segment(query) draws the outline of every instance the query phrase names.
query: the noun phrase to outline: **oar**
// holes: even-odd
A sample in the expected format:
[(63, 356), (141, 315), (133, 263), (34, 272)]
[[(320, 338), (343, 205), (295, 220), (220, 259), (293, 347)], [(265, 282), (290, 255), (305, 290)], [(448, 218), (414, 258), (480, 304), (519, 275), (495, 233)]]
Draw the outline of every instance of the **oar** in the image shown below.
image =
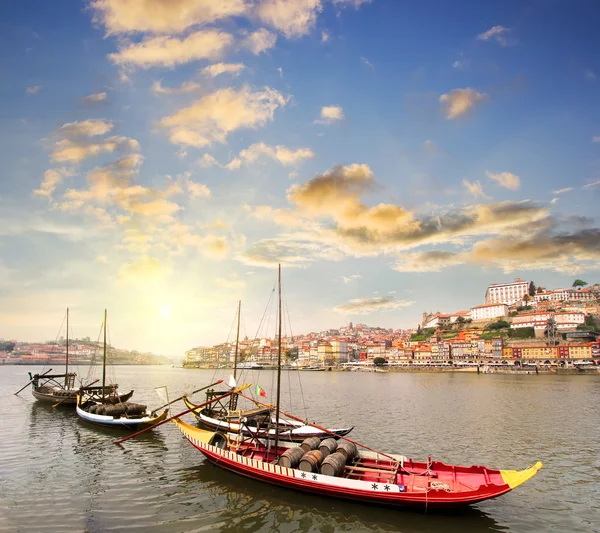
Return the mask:
[(196, 390), (189, 394), (190, 395), (185, 394), (171, 401), (166, 404), (159, 407), (153, 410), (151, 414), (153, 415), (154, 414), (161, 409), (171, 404), (184, 398), (185, 397), (189, 397), (198, 392), (200, 392), (206, 389), (220, 384), (223, 383), (223, 379), (209, 385)]
[(114, 444), (119, 444), (159, 426), (174, 419), (206, 406), (210, 404), (230, 396), (232, 394), (237, 391), (233, 390), (223, 395), (186, 410), (176, 415), (170, 417), (149, 427), (119, 440), (113, 441)]
[[(68, 397), (65, 397), (65, 398), (61, 400), (55, 404), (52, 405), (52, 408), (55, 408), (61, 404), (65, 401), (72, 398)], [(96, 379), (96, 380), (86, 386), (88, 387), (99, 381), (99, 379)]]
[[(304, 420), (293, 415), (285, 412), (280, 409), (280, 413), (290, 418), (320, 430), (330, 435), (334, 435), (337, 437), (347, 441), (368, 450), (381, 455), (397, 463), (397, 459), (387, 454), (377, 450), (371, 448), (357, 441), (355, 441), (347, 437), (338, 435), (326, 428), (313, 423), (308, 423)], [(272, 405), (262, 403), (255, 399), (240, 393), (239, 395), (247, 399), (252, 401), (258, 405), (261, 405), (267, 407), (272, 407)]]
[(50, 369), (41, 375), (38, 375), (37, 378), (32, 378), (28, 384), (27, 384), (14, 394), (15, 395), (17, 395), (23, 390), (34, 382), (35, 380), (40, 378), (52, 371), (52, 369)]

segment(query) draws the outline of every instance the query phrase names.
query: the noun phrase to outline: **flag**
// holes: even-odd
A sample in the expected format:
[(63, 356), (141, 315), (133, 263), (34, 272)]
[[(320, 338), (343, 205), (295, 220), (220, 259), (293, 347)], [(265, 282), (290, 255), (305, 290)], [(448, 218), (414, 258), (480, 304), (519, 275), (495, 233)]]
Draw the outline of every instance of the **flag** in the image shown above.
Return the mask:
[(257, 395), (262, 397), (266, 397), (266, 391), (263, 389), (258, 385), (257, 384), (255, 391)]
[(159, 387), (155, 388), (155, 390), (160, 399), (166, 403), (169, 403), (169, 399), (167, 387), (165, 386), (161, 386), (163, 387)]

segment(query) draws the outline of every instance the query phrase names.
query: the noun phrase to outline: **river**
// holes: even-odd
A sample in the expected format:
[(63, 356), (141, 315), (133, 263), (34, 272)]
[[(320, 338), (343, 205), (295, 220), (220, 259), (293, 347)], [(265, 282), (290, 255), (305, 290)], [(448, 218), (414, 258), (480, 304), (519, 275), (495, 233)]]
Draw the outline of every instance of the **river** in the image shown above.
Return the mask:
[[(302, 494), (250, 480), (209, 465), (170, 423), (118, 447), (111, 442), (124, 433), (87, 425), (71, 410), (48, 408), (35, 402), (28, 388), (18, 396), (13, 395), (26, 381), (26, 373), (40, 371), (37, 367), (0, 366), (0, 396), (2, 403), (0, 449), (0, 531), (22, 532), (102, 532), (106, 531), (157, 532), (389, 532), (417, 533), (508, 531), (521, 532), (570, 531), (600, 532), (600, 376), (512, 375), (481, 375), (465, 373), (412, 373), (283, 372), (282, 379), (282, 406), (304, 417), (306, 407), (309, 419), (330, 425), (356, 425), (351, 437), (375, 448), (424, 460), (429, 456), (449, 463), (522, 469), (540, 459), (545, 465), (536, 477), (505, 496), (476, 505), (465, 511), (440, 514), (384, 508)], [(118, 366), (114, 370), (122, 392), (135, 388), (134, 400), (156, 407), (161, 403), (153, 388), (167, 384), (171, 398), (181, 395), (187, 386), (198, 388), (212, 381), (214, 371), (161, 367)], [(274, 398), (274, 371), (253, 372), (243, 377), (266, 390), (269, 399)], [(185, 409), (180, 402), (175, 413)], [(193, 398), (200, 403), (202, 393)]]

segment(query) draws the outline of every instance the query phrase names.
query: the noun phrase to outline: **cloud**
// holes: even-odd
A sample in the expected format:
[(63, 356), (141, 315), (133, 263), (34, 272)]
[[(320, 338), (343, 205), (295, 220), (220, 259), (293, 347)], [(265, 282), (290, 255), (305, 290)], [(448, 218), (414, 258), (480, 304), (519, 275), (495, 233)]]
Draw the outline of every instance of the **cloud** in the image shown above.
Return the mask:
[(118, 52), (109, 54), (109, 58), (117, 65), (133, 68), (141, 68), (146, 69), (154, 67), (165, 67), (172, 68), (178, 65), (202, 59), (214, 60), (221, 56), (227, 48), (233, 44), (233, 36), (225, 32), (214, 30), (203, 30), (191, 34), (182, 39), (164, 36), (147, 38), (138, 43), (126, 43), (119, 45)]
[(345, 284), (351, 283), (351, 282), (361, 278), (363, 277), (359, 274), (352, 274), (348, 276), (342, 276), (342, 280), (344, 283)]
[(227, 73), (237, 76), (247, 67), (242, 63), (228, 64), (223, 62), (210, 65), (202, 69), (202, 74), (207, 77), (214, 78), (222, 74)]
[(361, 5), (369, 3), (373, 0), (333, 0), (333, 4), (336, 6), (344, 7), (348, 5), (355, 7), (357, 10)]
[(64, 168), (62, 169), (49, 169), (45, 171), (40, 188), (34, 191), (34, 195), (41, 196), (45, 196), (50, 200), (57, 186), (57, 185), (61, 183), (64, 177), (70, 176), (73, 174), (69, 170)]
[(583, 189), (593, 188), (599, 186), (600, 184), (600, 180), (598, 180), (587, 184), (583, 186)]
[(329, 41), (330, 37), (330, 36), (327, 32), (323, 31), (321, 33), (321, 42), (324, 43)]
[(244, 40), (243, 44), (253, 53), (257, 55), (275, 46), (277, 38), (276, 34), (262, 28), (252, 33)]
[(468, 67), (469, 61), (464, 59), (460, 59), (453, 62), (452, 67), (456, 69), (464, 69)]
[(263, 0), (255, 7), (255, 13), (261, 21), (277, 30), (288, 38), (306, 36), (314, 26), (316, 22), (317, 16), (322, 10), (322, 4), (321, 0)]
[(241, 168), (242, 161), (238, 158), (236, 157), (223, 167), (231, 171), (234, 170)]
[(210, 197), (212, 193), (208, 187), (204, 184), (198, 183), (193, 181), (188, 177), (185, 181), (186, 186), (189, 194), (192, 199)]
[(426, 251), (422, 252), (418, 252), (399, 254), (399, 261), (393, 266), (393, 270), (401, 272), (438, 272), (448, 267), (462, 264), (466, 261), (458, 253), (447, 251)]
[(428, 139), (428, 140), (424, 141), (423, 146), (423, 148), (426, 154), (430, 156), (434, 156), (438, 154), (439, 151), (437, 147), (434, 142)]
[(259, 157), (264, 156), (278, 161), (285, 166), (293, 165), (302, 160), (314, 158), (315, 154), (308, 148), (304, 148), (293, 150), (281, 145), (274, 146), (270, 146), (263, 143), (255, 143), (240, 152), (239, 159), (247, 163), (254, 163)]
[(344, 304), (336, 306), (333, 310), (340, 313), (352, 315), (361, 315), (370, 314), (376, 312), (389, 311), (414, 305), (414, 301), (397, 300), (390, 297), (376, 297), (372, 298), (367, 298), (353, 299)]
[(439, 99), (442, 104), (446, 109), (446, 119), (454, 119), (466, 113), (476, 105), (484, 102), (488, 100), (488, 95), (469, 88), (462, 89), (453, 89), (450, 93), (441, 95)]
[(55, 143), (50, 157), (52, 161), (60, 163), (79, 163), (86, 159), (97, 156), (103, 153), (112, 153), (116, 151), (134, 151), (139, 150), (139, 145), (136, 140), (120, 136), (113, 136), (94, 142), (90, 142), (86, 140), (78, 140), (64, 139)]
[(339, 106), (322, 106), (320, 114), (320, 119), (314, 121), (315, 124), (331, 124), (337, 121), (345, 118), (344, 116), (343, 109)]
[(584, 72), (585, 77), (588, 79), (593, 79), (593, 80), (597, 79), (597, 76), (594, 71), (590, 70), (591, 69), (586, 69)]
[(76, 137), (85, 136), (87, 137), (103, 135), (111, 131), (113, 127), (113, 123), (111, 121), (99, 119), (89, 119), (82, 121), (78, 121), (65, 124), (58, 129), (58, 134), (65, 137)]
[(247, 0), (102, 0), (92, 0), (90, 7), (94, 13), (94, 22), (105, 26), (108, 35), (141, 32), (146, 32), (158, 34), (170, 34), (179, 33), (193, 26), (201, 26), (213, 23), (225, 18), (243, 15), (248, 11), (250, 5)]
[(498, 25), (492, 27), (488, 30), (476, 36), (478, 40), (489, 41), (487, 40), (493, 39), (497, 42), (502, 46), (507, 46), (515, 42), (509, 39), (509, 35), (511, 31), (511, 29)]
[(482, 185), (480, 181), (470, 182), (463, 178), (462, 183), (469, 193), (475, 197), (486, 197), (483, 191)]
[(551, 191), (554, 193), (552, 194), (559, 195), (565, 193), (570, 192), (575, 188), (571, 187), (565, 187), (567, 188), (562, 188), (557, 190)]
[(514, 191), (520, 189), (520, 178), (514, 174), (509, 172), (496, 173), (492, 173), (488, 171), (486, 173), (488, 177), (492, 180), (497, 182), (501, 187)]
[(180, 87), (172, 88), (162, 86), (162, 82), (159, 80), (154, 80), (151, 90), (153, 93), (158, 95), (161, 94), (171, 95), (186, 94), (199, 91), (201, 87), (198, 83), (194, 82), (188, 81), (183, 82)]
[(230, 133), (239, 129), (257, 128), (272, 120), (276, 109), (287, 104), (288, 99), (276, 90), (266, 87), (261, 91), (254, 92), (246, 85), (238, 90), (231, 88), (222, 89), (207, 95), (188, 106), (181, 109), (173, 115), (161, 119), (160, 124), (169, 131), (169, 136), (172, 143), (202, 147), (215, 142), (224, 143)]
[(38, 93), (42, 87), (39, 85), (35, 86), (31, 86), (26, 88), (26, 93), (29, 95), (34, 95)]
[(375, 70), (375, 68), (373, 64), (366, 58), (362, 56), (361, 55), (360, 59), (362, 63), (373, 70)]
[(101, 93), (97, 93), (91, 94), (81, 99), (83, 103), (92, 104), (98, 103), (106, 99), (108, 93), (104, 92), (99, 92)]
[(207, 153), (206, 153), (197, 161), (198, 165), (202, 168), (209, 168), (213, 166), (218, 166), (218, 161), (211, 155)]
[(157, 258), (145, 256), (135, 260), (134, 262), (124, 264), (119, 271), (119, 278), (125, 282), (138, 282), (142, 283), (156, 280), (168, 274), (170, 269), (161, 263)]
[(595, 143), (600, 143), (600, 136), (595, 136), (592, 138), (592, 142)]
[(556, 197), (554, 198), (549, 202), (553, 205), (557, 203), (558, 203), (559, 199), (560, 198)]

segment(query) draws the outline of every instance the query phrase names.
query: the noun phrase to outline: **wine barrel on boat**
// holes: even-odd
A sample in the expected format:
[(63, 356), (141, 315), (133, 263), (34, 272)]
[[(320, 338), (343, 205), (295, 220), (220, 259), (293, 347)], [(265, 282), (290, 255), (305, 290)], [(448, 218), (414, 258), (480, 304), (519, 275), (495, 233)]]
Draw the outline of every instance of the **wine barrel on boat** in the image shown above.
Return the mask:
[(287, 449), (279, 458), (278, 463), (281, 466), (289, 468), (296, 468), (305, 453), (305, 451), (300, 447), (296, 447)]
[(299, 469), (305, 472), (317, 472), (319, 469), (319, 467), (323, 460), (323, 454), (318, 450), (312, 450), (305, 453), (300, 461), (299, 465)]
[(319, 449), (325, 458), (336, 451), (338, 444), (336, 440), (332, 438), (329, 438), (322, 441), (319, 447)]
[(338, 443), (336, 453), (344, 454), (346, 462), (350, 462), (358, 455), (358, 451), (357, 447), (354, 443), (347, 441), (342, 441)]
[(317, 437), (309, 437), (302, 442), (301, 447), (305, 452), (309, 452), (309, 451), (318, 449), (321, 442), (321, 440)]
[(344, 469), (346, 462), (346, 457), (344, 453), (333, 453), (325, 457), (321, 465), (320, 472), (325, 475), (332, 476), (337, 476), (341, 475)]

